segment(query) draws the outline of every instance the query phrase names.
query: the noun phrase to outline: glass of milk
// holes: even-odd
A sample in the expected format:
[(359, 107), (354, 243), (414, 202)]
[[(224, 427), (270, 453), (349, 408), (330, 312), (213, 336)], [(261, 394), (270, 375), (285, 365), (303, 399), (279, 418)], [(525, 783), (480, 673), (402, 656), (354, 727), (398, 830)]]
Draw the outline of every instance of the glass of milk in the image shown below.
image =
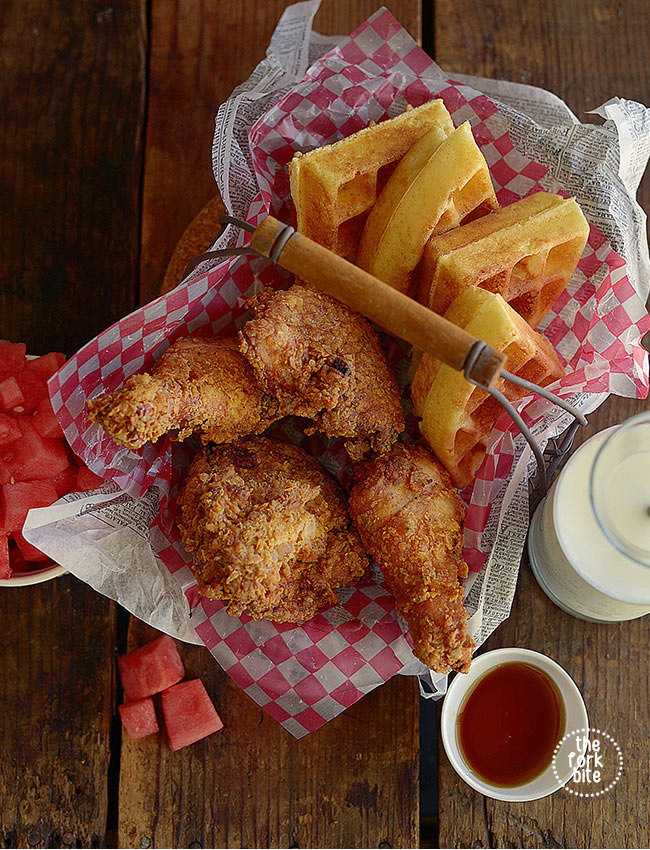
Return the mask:
[(527, 545), (531, 568), (541, 588), (553, 602), (568, 613), (585, 620), (610, 623), (637, 618), (650, 612), (650, 411), (633, 417), (590, 438), (571, 457), (531, 520)]

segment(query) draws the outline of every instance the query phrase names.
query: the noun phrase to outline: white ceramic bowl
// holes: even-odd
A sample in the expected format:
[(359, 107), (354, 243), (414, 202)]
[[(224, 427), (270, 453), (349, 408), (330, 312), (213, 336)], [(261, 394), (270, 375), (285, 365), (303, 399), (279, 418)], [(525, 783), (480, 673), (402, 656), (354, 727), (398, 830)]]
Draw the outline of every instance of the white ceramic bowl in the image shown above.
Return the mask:
[(53, 564), (42, 569), (19, 573), (15, 573), (8, 579), (0, 579), (0, 587), (22, 587), (36, 584), (51, 580), (67, 573), (65, 568), (57, 564)]
[(571, 740), (561, 745), (554, 760), (555, 771), (552, 764), (530, 782), (514, 787), (497, 786), (483, 780), (471, 769), (465, 760), (458, 742), (457, 721), (460, 709), (468, 693), (480, 678), (496, 666), (512, 662), (526, 663), (543, 671), (553, 680), (564, 702), (565, 723), (564, 734), (589, 728), (587, 712), (580, 692), (568, 673), (549, 657), (531, 650), (513, 647), (494, 650), (478, 656), (474, 659), (469, 674), (456, 674), (445, 697), (441, 714), (441, 736), (446, 753), (455, 770), (467, 784), (487, 797), (503, 801), (522, 802), (534, 800), (550, 795), (565, 785), (571, 778), (573, 771), (569, 763), (568, 752), (571, 748)]

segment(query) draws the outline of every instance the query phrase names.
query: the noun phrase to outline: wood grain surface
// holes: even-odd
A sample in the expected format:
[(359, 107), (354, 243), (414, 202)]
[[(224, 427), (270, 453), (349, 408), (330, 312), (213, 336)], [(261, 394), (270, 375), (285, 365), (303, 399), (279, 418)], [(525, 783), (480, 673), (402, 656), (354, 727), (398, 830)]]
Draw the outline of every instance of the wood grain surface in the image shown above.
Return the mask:
[(145, 101), (145, 0), (126, 0), (113, 6), (64, 0), (4, 0), (1, 5), (0, 104), (2, 127), (0, 138), (0, 318), (3, 333), (28, 344), (30, 352), (58, 350), (70, 353), (135, 307), (137, 292), (143, 120)]
[(2, 627), (2, 651), (0, 663), (0, 742), (2, 757), (0, 772), (0, 847), (99, 847), (104, 845), (108, 810), (108, 780), (110, 728), (115, 705), (114, 674), (115, 606), (77, 579), (67, 576), (34, 587), (0, 589), (0, 623)]
[[(221, 670), (205, 649), (187, 648), (183, 654), (192, 672), (202, 677), (223, 715), (225, 730), (202, 744), (174, 754), (157, 741), (131, 742), (123, 738), (120, 767), (119, 846), (252, 846), (414, 846), (419, 842), (417, 682), (399, 677), (375, 691), (318, 732), (297, 742), (244, 695)], [(216, 191), (210, 159), (214, 117), (219, 105), (259, 62), (286, 2), (259, 3), (253, 15), (250, 5), (226, 2), (207, 4), (154, 0), (151, 9), (151, 44), (144, 180), (141, 269), (141, 299), (144, 303), (159, 293), (173, 249), (190, 221), (214, 198)], [(324, 33), (350, 32), (378, 7), (373, 0), (357, 3), (323, 2), (314, 26)], [(410, 31), (419, 37), (421, 4), (409, 1), (386, 4)], [(180, 241), (166, 285), (181, 265), (188, 247), (195, 245), (193, 229)], [(145, 639), (147, 628), (132, 620), (128, 641), (135, 647)], [(198, 228), (209, 241), (204, 218), (200, 215)]]
[[(145, 74), (144, 2), (128, 0), (113, 6), (64, 0), (6, 0), (0, 6), (0, 233), (0, 337), (27, 342), (29, 352), (42, 353), (55, 348), (70, 354), (99, 331), (129, 311), (137, 301), (140, 192)], [(114, 709), (115, 605), (70, 576), (35, 587), (0, 589), (0, 748), (0, 847), (102, 846), (105, 842), (109, 802), (110, 727)]]
[[(119, 847), (342, 847), (413, 846), (417, 844), (418, 742), (416, 682), (398, 677), (375, 691), (319, 731), (297, 741), (241, 691), (220, 669), (205, 647), (181, 647), (188, 676), (201, 676), (226, 726), (223, 731), (187, 749), (173, 754), (157, 736), (136, 742), (123, 738), (120, 771), (120, 806)], [(136, 647), (156, 634), (148, 627), (132, 619), (128, 646)]]
[[(484, 650), (505, 646), (525, 646), (550, 655), (570, 673), (583, 693), (592, 726), (610, 733), (621, 746), (625, 761), (624, 775), (616, 787), (604, 797), (586, 800), (562, 791), (544, 800), (523, 804), (511, 804), (485, 799), (458, 778), (439, 746), (439, 843), (444, 847), (643, 847), (650, 841), (647, 784), (649, 769), (650, 687), (645, 670), (650, 639), (650, 617), (614, 625), (590, 624), (571, 617), (550, 603), (537, 585), (524, 560), (511, 615), (486, 644)], [(514, 80), (547, 88), (562, 97), (581, 120), (592, 120), (584, 113), (615, 95), (647, 102), (650, 85), (647, 4), (642, 2), (555, 2), (522, 4), (509, 0), (502, 2), (455, 2), (440, 0), (436, 3), (435, 40), (437, 62), (447, 70)], [(589, 418), (589, 426), (578, 435), (576, 446), (597, 431), (648, 408), (648, 402), (612, 397)], [(650, 179), (646, 173), (639, 192), (640, 203), (647, 209), (650, 203)]]
[[(188, 673), (202, 677), (227, 726), (221, 733), (173, 755), (157, 737), (134, 743), (122, 737), (115, 709), (122, 696), (115, 675), (115, 652), (144, 643), (154, 632), (69, 575), (38, 587), (0, 591), (0, 709), (0, 846), (171, 847), (249, 846), (402, 847), (418, 845), (418, 703), (416, 682), (398, 676), (316, 733), (297, 742), (238, 689), (202, 647), (182, 648)], [(211, 167), (211, 144), (216, 108), (262, 59), (272, 30), (289, 0), (268, 0), (254, 4), (215, 0), (130, 0), (110, 4), (92, 0), (5, 0), (0, 7), (0, 337), (27, 341), (30, 351), (62, 350), (70, 354), (101, 329), (158, 294), (174, 248), (191, 220), (217, 194)], [(524, 564), (511, 616), (484, 648), (518, 644), (548, 653), (566, 668), (583, 691), (592, 724), (607, 731), (622, 745), (626, 771), (616, 788), (603, 798), (585, 802), (562, 792), (522, 807), (484, 799), (457, 778), (439, 746), (439, 847), (641, 847), (650, 843), (647, 779), (650, 771), (650, 698), (647, 671), (650, 620), (604, 627), (575, 620), (548, 603)], [(648, 3), (635, 0), (438, 1), (396, 0), (384, 3), (445, 69), (512, 79), (548, 88), (565, 98), (578, 117), (614, 94), (647, 101), (650, 88)], [(377, 8), (380, 0), (324, 0), (314, 26), (323, 33), (348, 33)], [(612, 399), (593, 415), (581, 439), (648, 406), (646, 402)], [(639, 194), (642, 205), (650, 207), (650, 179), (646, 175)]]

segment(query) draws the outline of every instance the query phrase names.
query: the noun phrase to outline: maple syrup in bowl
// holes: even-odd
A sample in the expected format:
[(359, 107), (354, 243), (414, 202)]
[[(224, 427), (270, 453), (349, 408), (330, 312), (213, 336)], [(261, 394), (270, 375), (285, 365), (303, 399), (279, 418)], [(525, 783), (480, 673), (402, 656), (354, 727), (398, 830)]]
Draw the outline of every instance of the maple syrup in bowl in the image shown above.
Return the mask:
[(442, 742), (453, 767), (468, 784), (488, 797), (510, 801), (527, 801), (547, 796), (562, 787), (574, 773), (562, 745), (565, 735), (578, 730), (588, 730), (588, 717), (580, 692), (568, 674), (550, 658), (534, 651), (520, 648), (507, 648), (486, 653), (475, 658), (469, 674), (455, 677), (445, 698), (441, 718)]

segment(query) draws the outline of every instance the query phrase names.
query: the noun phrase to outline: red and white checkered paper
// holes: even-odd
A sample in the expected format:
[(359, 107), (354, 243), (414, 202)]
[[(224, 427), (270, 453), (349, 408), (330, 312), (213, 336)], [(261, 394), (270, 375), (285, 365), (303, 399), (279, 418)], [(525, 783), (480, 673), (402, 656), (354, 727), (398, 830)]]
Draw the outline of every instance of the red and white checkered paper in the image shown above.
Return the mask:
[[(163, 440), (138, 452), (120, 448), (86, 417), (86, 400), (120, 385), (131, 373), (150, 367), (171, 341), (187, 335), (233, 334), (243, 318), (243, 300), (262, 285), (286, 286), (286, 275), (266, 262), (239, 257), (227, 261), (124, 318), (95, 338), (64, 366), (49, 385), (53, 405), (73, 449), (96, 472), (112, 479), (137, 499), (153, 483), (162, 493), (160, 513), (151, 530), (152, 546), (181, 583), (190, 602), (197, 633), (233, 679), (297, 738), (314, 730), (397, 673), (414, 669), (410, 643), (382, 580), (341, 592), (340, 603), (300, 626), (229, 617), (221, 604), (198, 595), (189, 557), (180, 544), (175, 524), (175, 498), (192, 450)], [(383, 9), (315, 64), (305, 78), (262, 117), (249, 133), (259, 193), (250, 204), (247, 219), (257, 225), (268, 211), (285, 222), (290, 218), (290, 201), (287, 164), (295, 152), (326, 144), (403, 110), (406, 104), (418, 105), (434, 97), (442, 98), (456, 125), (468, 119), (487, 162), (502, 206), (538, 190), (547, 169), (521, 155), (512, 145), (495, 103), (460, 84), (422, 75), (433, 63), (387, 11)], [(567, 399), (578, 392), (607, 392), (644, 397), (648, 391), (647, 359), (639, 340), (648, 327), (648, 315), (627, 277), (625, 261), (613, 251), (604, 236), (592, 225), (587, 247), (571, 282), (545, 322), (543, 331), (566, 362), (568, 375), (551, 388)], [(480, 544), (493, 496), (510, 473), (513, 457), (511, 422), (505, 414), (498, 422), (492, 445), (473, 486), (464, 493), (468, 506), (465, 555), (471, 568), (479, 571), (486, 556)], [(274, 427), (276, 432), (311, 451), (346, 486), (351, 482), (351, 468), (341, 442), (304, 436), (290, 419)], [(386, 352), (403, 386), (407, 362), (405, 345), (386, 338)], [(537, 420), (549, 407), (530, 397), (519, 403), (525, 417), (533, 403)], [(407, 415), (410, 434), (417, 437), (417, 422)], [(411, 410), (405, 389), (405, 408)]]

